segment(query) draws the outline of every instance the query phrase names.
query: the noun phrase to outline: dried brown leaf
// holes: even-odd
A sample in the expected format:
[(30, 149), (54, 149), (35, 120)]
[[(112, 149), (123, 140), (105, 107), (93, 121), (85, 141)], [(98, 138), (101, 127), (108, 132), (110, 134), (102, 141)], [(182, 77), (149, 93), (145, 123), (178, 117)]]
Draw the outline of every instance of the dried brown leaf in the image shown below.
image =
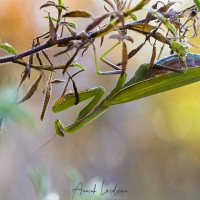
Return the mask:
[(51, 6), (57, 7), (56, 6), (55, 2), (51, 1), (47, 1), (47, 3), (43, 4), (40, 8), (40, 9)]
[(101, 36), (100, 48), (103, 44), (104, 40), (104, 36), (102, 38)]
[(155, 26), (153, 26), (149, 24), (145, 24), (141, 23), (142, 24), (133, 24), (129, 25), (128, 29), (136, 31), (140, 33), (144, 33), (145, 34), (149, 33), (157, 27)]
[(42, 51), (42, 53), (49, 63), (53, 66), (53, 64), (50, 59), (46, 52), (44, 51)]
[(167, 4), (158, 9), (158, 12), (162, 13), (167, 12), (170, 7), (176, 3), (177, 2), (168, 2)]
[(158, 32), (152, 33), (152, 31), (157, 29), (157, 27), (155, 26), (153, 26), (149, 24), (132, 24), (128, 26), (128, 29), (141, 33), (147, 35), (147, 34), (151, 34), (152, 37), (159, 41), (163, 43), (166, 43), (166, 39), (162, 34)]
[(52, 80), (50, 83), (53, 84), (57, 84), (65, 82), (65, 80), (57, 79)]
[(74, 17), (89, 18), (93, 16), (89, 13), (89, 12), (77, 10), (73, 11), (71, 11), (66, 13), (66, 14), (63, 15), (63, 17)]
[(63, 89), (61, 96), (61, 97), (64, 96), (65, 92), (66, 94), (67, 88), (71, 79), (71, 77), (69, 77), (66, 83), (64, 88)]
[(49, 21), (49, 29), (51, 41), (52, 39), (54, 41), (55, 40), (57, 36), (56, 33), (56, 29), (50, 16), (50, 13), (48, 13)]
[(17, 104), (19, 104), (29, 99), (30, 99), (37, 89), (38, 86), (42, 77), (42, 74), (40, 74), (40, 75), (31, 87), (27, 93), (21, 100), (16, 103)]
[[(148, 13), (145, 19), (145, 24), (148, 24), (151, 20), (153, 16), (151, 13)], [(157, 4), (158, 6), (159, 1), (157, 2), (156, 3), (152, 5), (152, 9), (157, 9)]]
[(152, 37), (161, 42), (165, 44), (167, 43), (167, 40), (161, 33), (157, 32), (153, 34), (152, 33)]
[(51, 91), (52, 87), (51, 89), (51, 84), (49, 83), (46, 88), (44, 101), (43, 104), (41, 113), (40, 118), (41, 122), (44, 118), (44, 117), (47, 107), (48, 106), (51, 95)]
[(77, 48), (77, 49), (73, 55), (68, 61), (65, 66), (62, 73), (64, 75), (67, 69), (71, 64), (74, 60), (78, 53), (80, 49), (81, 48)]
[(79, 93), (74, 80), (72, 79), (71, 78), (72, 81), (74, 93), (76, 99), (75, 104), (76, 105), (80, 102), (80, 98)]
[(154, 66), (154, 62), (156, 58), (156, 47), (157, 46), (153, 45), (153, 49), (151, 59), (149, 65), (149, 69), (153, 67)]
[(140, 45), (136, 48), (131, 51), (128, 55), (128, 59), (132, 58), (135, 54), (136, 56), (136, 54), (143, 46), (146, 42), (146, 41)]
[(109, 0), (104, 0), (114, 11), (115, 9), (114, 4)]
[(40, 65), (43, 65), (42, 61), (38, 52), (36, 53), (36, 57)]
[(68, 9), (64, 6), (60, 6), (55, 3), (56, 2), (51, 1), (47, 1), (47, 3), (43, 4), (40, 8), (40, 9), (51, 6), (56, 7), (58, 9), (62, 8), (62, 9), (66, 10)]
[(106, 14), (94, 20), (94, 22), (87, 26), (89, 27), (86, 28), (86, 32), (90, 31), (100, 24), (101, 22), (109, 16), (109, 14)]
[(22, 84), (26, 79), (27, 77), (30, 78), (31, 69), (29, 65), (30, 64), (27, 64), (25, 70), (24, 70), (22, 78), (19, 84), (18, 89), (19, 89)]

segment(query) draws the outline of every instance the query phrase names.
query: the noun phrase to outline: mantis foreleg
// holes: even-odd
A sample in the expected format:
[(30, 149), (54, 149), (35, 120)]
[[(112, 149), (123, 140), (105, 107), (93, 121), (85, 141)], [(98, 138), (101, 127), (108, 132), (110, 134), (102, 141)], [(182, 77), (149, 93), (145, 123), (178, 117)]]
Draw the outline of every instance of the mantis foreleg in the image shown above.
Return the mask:
[[(79, 94), (80, 102), (93, 97), (92, 101), (84, 108), (81, 110), (74, 124), (76, 124), (80, 121), (91, 112), (96, 105), (100, 100), (104, 94), (105, 92), (105, 90), (102, 86), (94, 88), (83, 90), (85, 91), (80, 91)], [(55, 112), (59, 112), (69, 108), (75, 105), (76, 99), (76, 97), (74, 93), (68, 93), (58, 99), (54, 104), (52, 108), (52, 111)], [(67, 129), (64, 131), (67, 132), (71, 132), (71, 129), (67, 127), (65, 128), (62, 125), (60, 121), (56, 121), (57, 124), (64, 129)], [(74, 132), (76, 130), (75, 128)], [(72, 127), (74, 126), (69, 126)], [(60, 133), (59, 135), (61, 135)], [(58, 131), (57, 132), (58, 134)]]

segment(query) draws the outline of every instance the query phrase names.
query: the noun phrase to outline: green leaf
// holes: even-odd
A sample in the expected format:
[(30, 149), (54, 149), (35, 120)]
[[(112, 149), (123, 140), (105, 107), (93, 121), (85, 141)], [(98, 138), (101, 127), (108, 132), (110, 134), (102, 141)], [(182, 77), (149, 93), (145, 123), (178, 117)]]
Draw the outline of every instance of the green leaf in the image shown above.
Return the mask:
[(200, 81), (200, 67), (196, 67), (194, 68), (189, 68), (186, 73), (176, 72), (159, 77), (147, 80), (130, 86), (125, 88), (116, 94), (110, 101), (111, 105), (125, 103), (129, 101), (133, 101), (139, 99), (152, 95), (163, 92), (180, 87), (199, 81)]
[(152, 9), (148, 12), (150, 13), (155, 17), (161, 21), (169, 30), (173, 35), (175, 38), (177, 34), (176, 32), (176, 29), (173, 24), (171, 24), (169, 20), (165, 18), (162, 14), (153, 9)]
[(6, 51), (15, 55), (17, 55), (17, 52), (10, 44), (6, 43), (4, 44), (0, 43), (0, 48), (6, 50)]
[(137, 16), (132, 12), (130, 15), (131, 18), (135, 21), (137, 21)]
[(77, 25), (76, 24), (71, 22), (66, 22), (70, 25), (69, 26), (75, 29), (77, 28)]
[[(58, 22), (58, 20), (56, 18), (52, 17), (50, 17), (52, 21)], [(45, 16), (42, 18), (46, 18), (49, 19), (49, 16)]]
[(58, 0), (58, 5), (60, 6), (64, 5), (63, 4), (62, 0)]
[(194, 2), (196, 5), (199, 11), (200, 11), (200, 1), (198, 0), (194, 0)]

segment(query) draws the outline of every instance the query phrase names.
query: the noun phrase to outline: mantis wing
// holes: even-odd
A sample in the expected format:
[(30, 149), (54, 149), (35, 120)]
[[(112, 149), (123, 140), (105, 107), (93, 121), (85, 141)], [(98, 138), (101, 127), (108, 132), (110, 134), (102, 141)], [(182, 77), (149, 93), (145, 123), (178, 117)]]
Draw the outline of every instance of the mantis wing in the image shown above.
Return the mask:
[(126, 87), (121, 90), (115, 94), (111, 100), (109, 102), (110, 105), (112, 105), (124, 103), (132, 101), (152, 95), (163, 92), (180, 87), (186, 85), (199, 81), (200, 81), (200, 67), (194, 67), (196, 68), (191, 68), (187, 70), (187, 73), (179, 73), (175, 72), (162, 76), (143, 81)]

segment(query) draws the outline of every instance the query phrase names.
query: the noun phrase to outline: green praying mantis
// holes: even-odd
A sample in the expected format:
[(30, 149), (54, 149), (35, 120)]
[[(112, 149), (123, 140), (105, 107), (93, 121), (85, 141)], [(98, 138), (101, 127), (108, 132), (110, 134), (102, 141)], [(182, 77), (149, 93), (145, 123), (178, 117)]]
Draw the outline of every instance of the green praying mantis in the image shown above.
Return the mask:
[[(185, 62), (182, 61), (177, 54), (173, 54), (163, 58), (154, 63), (153, 67), (149, 68), (149, 64), (142, 64), (137, 70), (132, 78), (126, 83), (127, 73), (121, 74), (115, 87), (100, 103), (100, 100), (105, 93), (105, 89), (101, 86), (89, 89), (84, 90), (79, 93), (80, 98), (80, 102), (93, 97), (92, 101), (85, 107), (81, 110), (79, 114), (74, 123), (66, 127), (62, 124), (60, 120), (55, 120), (55, 127), (57, 135), (63, 136), (67, 133), (72, 133), (76, 131), (82, 127), (88, 124), (98, 117), (106, 111), (113, 105), (120, 104), (132, 101), (148, 96), (173, 89), (179, 87), (195, 82), (200, 80), (200, 59), (200, 54), (187, 53), (185, 56)], [(76, 97), (74, 93), (68, 93), (63, 96), (56, 101), (52, 107), (52, 111), (57, 113), (67, 109), (75, 105)], [(187, 65), (187, 72), (185, 69), (185, 65)]]

